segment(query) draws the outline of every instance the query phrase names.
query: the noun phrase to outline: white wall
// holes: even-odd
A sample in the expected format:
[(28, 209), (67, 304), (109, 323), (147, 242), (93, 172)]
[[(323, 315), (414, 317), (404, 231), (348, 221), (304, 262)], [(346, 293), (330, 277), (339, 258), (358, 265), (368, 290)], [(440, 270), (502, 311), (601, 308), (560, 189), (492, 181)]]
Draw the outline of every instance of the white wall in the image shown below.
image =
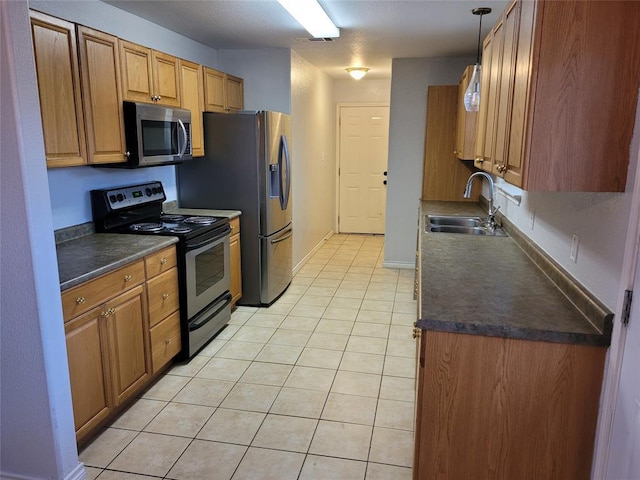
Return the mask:
[(433, 85), (457, 84), (465, 66), (475, 63), (475, 58), (469, 57), (457, 58), (423, 58), (393, 59), (392, 66), (389, 154), (385, 247), (384, 262), (385, 266), (402, 266), (413, 269), (415, 261), (417, 217), (419, 201), (421, 195), (426, 109), (427, 86)]
[(77, 455), (55, 247), (44, 156), (44, 143), (40, 127), (40, 115), (27, 6), (25, 1), (0, 2), (1, 38), (0, 44), (1, 105), (0, 196), (2, 208), (0, 212), (0, 231), (2, 286), (0, 293), (1, 384), (0, 391), (0, 478), (80, 479), (84, 471)]
[(389, 104), (391, 93), (391, 79), (364, 79), (358, 80), (351, 79), (341, 80), (334, 80), (334, 97), (333, 99), (335, 103), (382, 103)]
[(319, 244), (325, 236), (333, 230), (333, 222), (335, 211), (335, 107), (333, 100), (333, 80), (292, 50), (291, 55), (291, 104), (293, 145), (292, 186), (294, 237), (293, 250), (293, 266), (297, 266), (311, 250)]
[(226, 72), (243, 78), (245, 91), (244, 104), (246, 110), (268, 110), (291, 114), (291, 54), (289, 49), (273, 49), (249, 49), (219, 50), (219, 68)]
[[(108, 4), (96, 0), (70, 1), (32, 1), (28, 3), (30, 7), (61, 18), (109, 33), (122, 38), (192, 61), (216, 68), (220, 68), (217, 50), (208, 47)], [(89, 189), (102, 188), (158, 180), (164, 185), (168, 200), (176, 200), (175, 166), (152, 167), (134, 170), (108, 169), (98, 169), (89, 166), (83, 167), (48, 169), (49, 185), (53, 218), (53, 228), (57, 229), (92, 221), (89, 193)]]

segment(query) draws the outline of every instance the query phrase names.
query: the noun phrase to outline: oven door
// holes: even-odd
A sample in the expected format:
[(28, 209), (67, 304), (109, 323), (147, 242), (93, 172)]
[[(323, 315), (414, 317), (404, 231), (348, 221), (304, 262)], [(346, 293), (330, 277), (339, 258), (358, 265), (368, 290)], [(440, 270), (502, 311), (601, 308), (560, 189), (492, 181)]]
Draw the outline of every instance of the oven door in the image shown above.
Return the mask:
[(227, 291), (230, 286), (230, 275), (229, 244), (230, 226), (226, 223), (224, 226), (212, 231), (189, 240), (185, 243), (185, 268), (187, 308), (187, 317), (190, 319)]

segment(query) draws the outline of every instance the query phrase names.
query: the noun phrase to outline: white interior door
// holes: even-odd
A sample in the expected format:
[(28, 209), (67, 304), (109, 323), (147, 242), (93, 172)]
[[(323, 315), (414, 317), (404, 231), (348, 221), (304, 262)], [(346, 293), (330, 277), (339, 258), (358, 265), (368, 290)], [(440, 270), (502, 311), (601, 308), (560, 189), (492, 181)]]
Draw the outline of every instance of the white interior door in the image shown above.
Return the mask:
[(619, 385), (608, 457), (607, 480), (635, 480), (640, 479), (640, 375), (639, 371), (640, 359), (640, 254), (637, 261), (636, 272), (633, 290), (635, 294), (631, 308), (630, 320), (627, 330)]
[(339, 232), (384, 234), (386, 199), (386, 175), (388, 155), (389, 106), (342, 106), (340, 110), (339, 145)]

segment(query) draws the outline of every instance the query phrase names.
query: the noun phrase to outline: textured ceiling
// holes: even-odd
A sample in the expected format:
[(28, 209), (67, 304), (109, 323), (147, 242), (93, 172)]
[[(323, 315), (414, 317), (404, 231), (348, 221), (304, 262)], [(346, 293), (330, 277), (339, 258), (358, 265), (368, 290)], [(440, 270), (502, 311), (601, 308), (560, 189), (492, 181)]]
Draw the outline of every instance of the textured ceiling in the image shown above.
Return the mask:
[(336, 79), (348, 78), (344, 68), (351, 66), (365, 66), (371, 69), (367, 78), (390, 78), (392, 58), (429, 57), (475, 55), (476, 49), (479, 17), (472, 15), (471, 9), (481, 6), (490, 6), (494, 12), (483, 17), (482, 36), (486, 34), (507, 4), (507, 0), (470, 1), (462, 0), (319, 0), (325, 10), (341, 31), (340, 37), (331, 42), (309, 42), (307, 32), (274, 0), (104, 0), (110, 4), (172, 30), (213, 48), (267, 48), (274, 47), (291, 48), (311, 63)]

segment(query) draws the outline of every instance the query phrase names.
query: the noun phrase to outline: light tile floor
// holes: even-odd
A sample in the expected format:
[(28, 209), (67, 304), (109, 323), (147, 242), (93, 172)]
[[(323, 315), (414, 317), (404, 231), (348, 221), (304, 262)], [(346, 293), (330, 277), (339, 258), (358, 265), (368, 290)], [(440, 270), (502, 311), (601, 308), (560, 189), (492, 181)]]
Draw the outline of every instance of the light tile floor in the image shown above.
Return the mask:
[(411, 335), (417, 307), (413, 297), (413, 271), (381, 268), (384, 237), (360, 235), (333, 235), (298, 272), (286, 293), (268, 309), (237, 307), (227, 328), (187, 364), (176, 365), (79, 454), (93, 480), (140, 480), (156, 478), (183, 480), (297, 479), (304, 480), (410, 480), (413, 451), (415, 345)]

